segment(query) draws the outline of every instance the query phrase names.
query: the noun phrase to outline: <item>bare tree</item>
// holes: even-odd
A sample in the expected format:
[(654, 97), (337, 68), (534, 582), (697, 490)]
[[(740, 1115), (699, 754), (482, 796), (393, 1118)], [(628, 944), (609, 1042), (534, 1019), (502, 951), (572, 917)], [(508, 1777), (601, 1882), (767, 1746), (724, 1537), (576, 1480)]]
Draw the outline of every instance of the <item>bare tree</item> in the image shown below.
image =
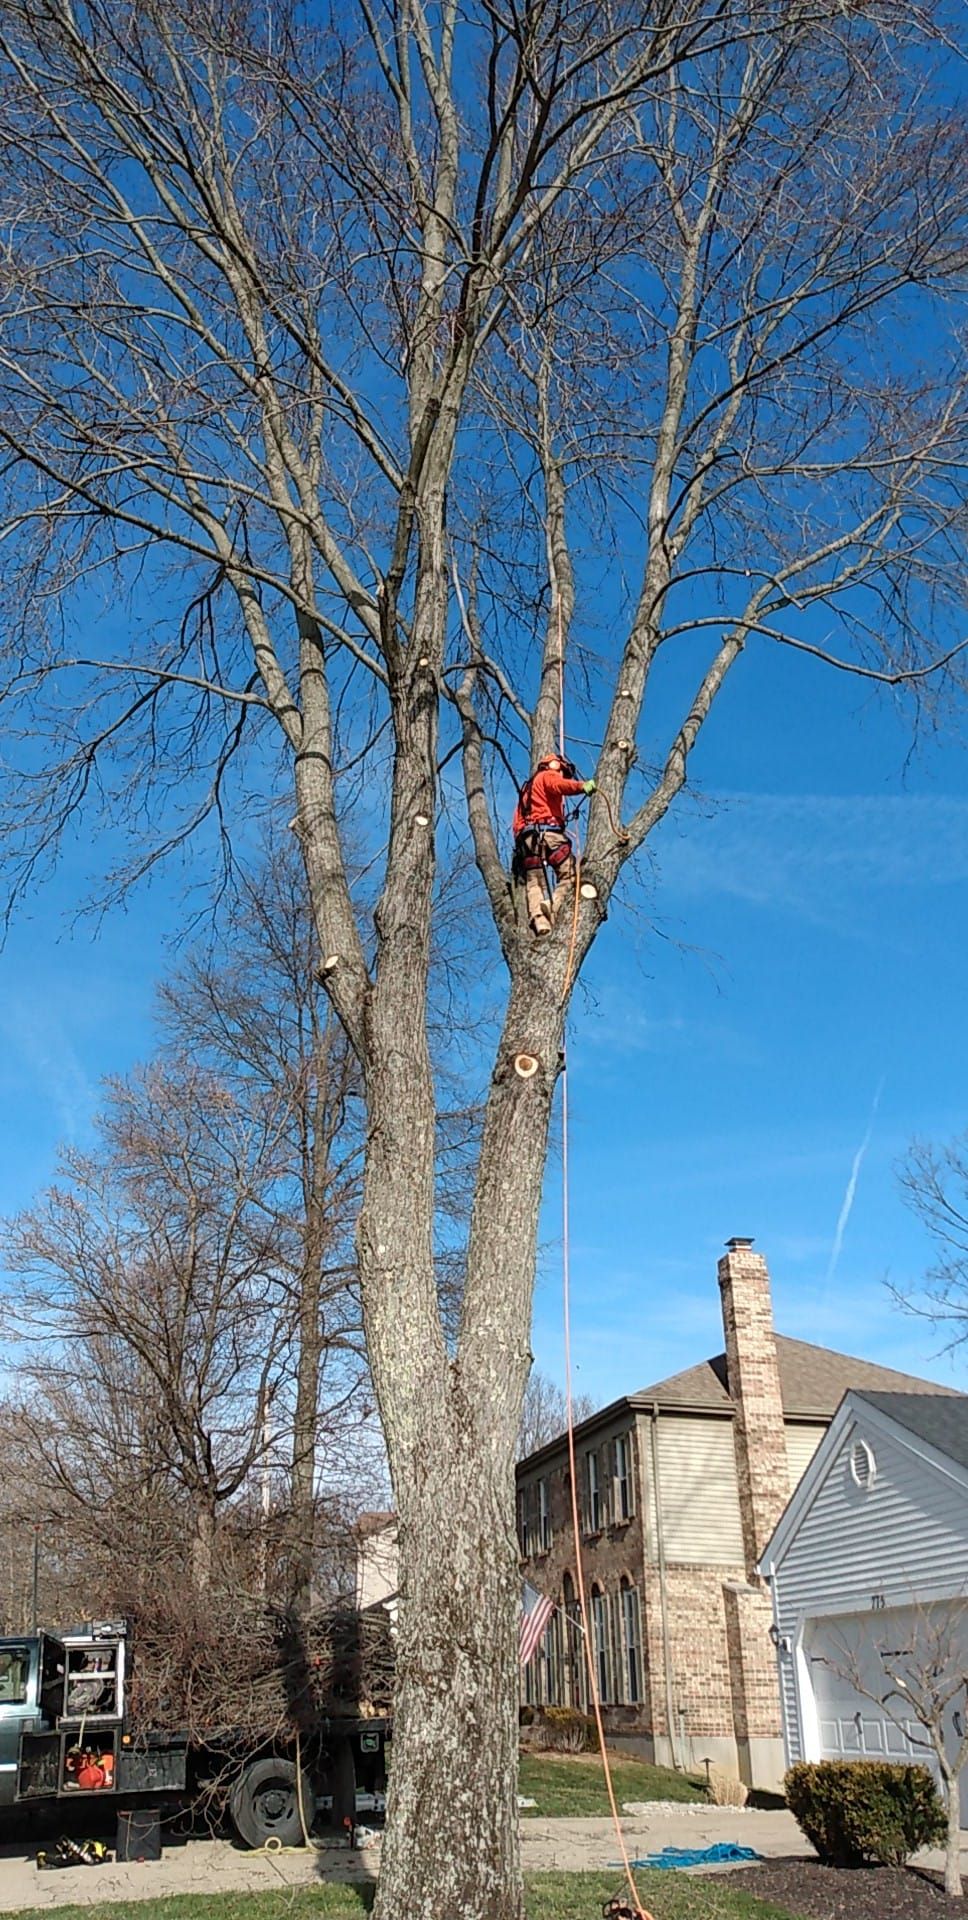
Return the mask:
[(364, 1423), (372, 1398), (365, 1361), (352, 1234), (359, 1199), (361, 1162), (359, 1067), (317, 979), (318, 953), (300, 865), (290, 841), (281, 848), (271, 838), (263, 860), (240, 875), (230, 957), (222, 963), (204, 949), (161, 987), (161, 1017), (176, 1058), (190, 1051), (254, 1125), (268, 1108), (278, 1117), (272, 1172), (259, 1188), (258, 1201), (272, 1255), (291, 1364), (281, 1369), (266, 1451), (272, 1462), (289, 1435), (290, 1456), (285, 1501), (291, 1532), (286, 1596), (300, 1611), (308, 1608), (312, 1581), (320, 1435), (327, 1438), (326, 1479), (331, 1490), (345, 1478), (347, 1429)]
[(904, 1309), (927, 1319), (947, 1333), (949, 1351), (968, 1339), (968, 1135), (962, 1135), (938, 1147), (926, 1141), (915, 1141), (901, 1172), (901, 1187), (909, 1206), (921, 1219), (935, 1243), (938, 1256), (926, 1274), (922, 1289), (914, 1291), (892, 1287), (893, 1296)]
[(75, 1497), (99, 1512), (105, 1496), (97, 1449), (90, 1444), (99, 1419), (107, 1421), (130, 1482), (145, 1492), (174, 1483), (187, 1497), (193, 1536), (192, 1577), (200, 1590), (211, 1583), (218, 1514), (239, 1493), (264, 1452), (266, 1431), (281, 1388), (287, 1329), (275, 1234), (259, 1202), (277, 1167), (278, 1110), (263, 1110), (256, 1123), (232, 1109), (228, 1093), (182, 1061), (169, 1069), (154, 1068), (113, 1085), (111, 1103), (100, 1120), (101, 1153), (63, 1155), (62, 1183), (10, 1226), (4, 1236), (7, 1264), (27, 1282), (11, 1318), (35, 1349), (36, 1406), (33, 1437)]
[[(964, 385), (949, 294), (963, 282), (967, 189), (943, 7), (928, 18), (906, 0), (632, 6), (621, 0), (529, 0), (523, 10), (370, 0), (335, 15), (237, 0), (0, 0), (3, 239), (0, 438), (7, 451), (8, 733), (19, 725), (8, 842), (13, 895), (30, 888), (80, 806), (107, 799), (114, 831), (132, 833), (109, 895), (199, 831), (232, 879), (232, 831), (257, 792), (290, 795), (329, 1000), (359, 1062), (366, 1107), (365, 1173), (357, 1242), (367, 1343), (400, 1520), (402, 1604), (390, 1816), (376, 1916), (516, 1920), (522, 1909), (515, 1814), (517, 1577), (511, 1488), (525, 1382), (540, 1193), (567, 1006), (614, 889), (684, 785), (692, 752), (729, 673), (760, 646), (785, 646), (890, 687), (950, 684), (962, 642)], [(469, 842), (493, 926), (486, 975), (504, 962), (504, 997), (489, 1067), (456, 1341), (441, 1320), (434, 1238), (438, 1100), (428, 1032), (428, 983), (441, 922), (436, 857)], [(540, 944), (519, 926), (494, 821), (498, 786), (557, 740), (565, 675), (600, 748), (576, 909)], [(103, 578), (109, 598), (96, 643), (70, 641)], [(366, 880), (353, 879), (343, 839), (349, 815), (364, 823)], [(650, 696), (659, 659), (679, 709), (669, 729)], [(605, 563), (621, 578), (598, 616)]]
[[(567, 1404), (565, 1392), (554, 1380), (534, 1367), (528, 1378), (523, 1400), (518, 1456), (522, 1460), (563, 1434), (567, 1425)], [(572, 1416), (576, 1425), (593, 1414), (596, 1408), (590, 1396), (582, 1394), (573, 1397)]]
[(968, 1608), (963, 1600), (936, 1605), (918, 1604), (911, 1608), (910, 1624), (905, 1632), (877, 1640), (864, 1658), (846, 1645), (842, 1663), (827, 1662), (859, 1695), (876, 1703), (900, 1734), (907, 1749), (925, 1753), (941, 1778), (947, 1819), (945, 1867), (945, 1893), (960, 1898), (963, 1892), (960, 1858), (961, 1842), (960, 1779), (968, 1760)]

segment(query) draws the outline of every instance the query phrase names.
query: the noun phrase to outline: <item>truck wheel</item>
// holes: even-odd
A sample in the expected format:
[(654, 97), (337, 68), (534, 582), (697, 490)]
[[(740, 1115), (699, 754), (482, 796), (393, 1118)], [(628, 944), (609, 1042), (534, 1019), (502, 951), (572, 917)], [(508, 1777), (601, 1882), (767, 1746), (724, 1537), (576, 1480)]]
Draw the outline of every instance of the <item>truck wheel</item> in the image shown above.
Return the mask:
[[(259, 1848), (272, 1841), (284, 1846), (297, 1846), (303, 1844), (304, 1836), (296, 1785), (297, 1771), (295, 1763), (285, 1758), (271, 1756), (250, 1763), (236, 1782), (229, 1803), (231, 1819), (240, 1838), (250, 1847)], [(311, 1828), (315, 1812), (315, 1799), (309, 1778), (303, 1770), (301, 1783), (303, 1811), (307, 1829)]]

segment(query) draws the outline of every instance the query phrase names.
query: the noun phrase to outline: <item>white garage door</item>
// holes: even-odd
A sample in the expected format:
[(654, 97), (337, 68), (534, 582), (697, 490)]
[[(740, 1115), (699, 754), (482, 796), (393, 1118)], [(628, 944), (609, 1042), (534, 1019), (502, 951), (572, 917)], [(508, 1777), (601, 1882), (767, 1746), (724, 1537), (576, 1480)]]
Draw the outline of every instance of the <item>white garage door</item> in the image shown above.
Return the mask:
[[(881, 1650), (887, 1655), (890, 1668), (901, 1676), (926, 1663), (933, 1648), (956, 1651), (955, 1635), (965, 1635), (964, 1608), (953, 1609), (951, 1629), (943, 1626), (936, 1611), (929, 1616), (912, 1607), (814, 1620), (806, 1625), (803, 1648), (812, 1696), (812, 1714), (804, 1715), (808, 1758), (874, 1758), (922, 1762), (938, 1773), (917, 1719), (905, 1711), (903, 1698), (894, 1692)], [(948, 1747), (955, 1748), (961, 1735), (965, 1699), (953, 1701), (946, 1732)], [(962, 1824), (968, 1824), (968, 1780), (962, 1775)]]

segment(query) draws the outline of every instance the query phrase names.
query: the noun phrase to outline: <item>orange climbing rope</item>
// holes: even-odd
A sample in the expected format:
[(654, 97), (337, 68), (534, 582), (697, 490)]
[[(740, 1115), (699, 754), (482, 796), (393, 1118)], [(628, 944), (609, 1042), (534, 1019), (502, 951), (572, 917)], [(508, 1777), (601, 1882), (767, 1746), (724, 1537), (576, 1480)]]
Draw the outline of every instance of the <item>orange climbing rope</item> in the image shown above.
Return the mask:
[[(607, 1796), (635, 1920), (653, 1920), (640, 1899), (618, 1809), (605, 1737), (595, 1662), (593, 1637), (587, 1604), (581, 1541), (572, 1392), (570, 1280), (569, 1162), (568, 1158), (569, 1128), (567, 1056), (567, 1036), (562, 1037), (562, 1266), (566, 1416), (572, 1526), (575, 1550), (576, 1580), (588, 1681)], [(580, 849), (575, 847), (572, 920), (563, 994), (565, 1000), (571, 984), (577, 940), (581, 871)], [(566, 744), (561, 603), (558, 610), (559, 719), (559, 750), (564, 757)]]

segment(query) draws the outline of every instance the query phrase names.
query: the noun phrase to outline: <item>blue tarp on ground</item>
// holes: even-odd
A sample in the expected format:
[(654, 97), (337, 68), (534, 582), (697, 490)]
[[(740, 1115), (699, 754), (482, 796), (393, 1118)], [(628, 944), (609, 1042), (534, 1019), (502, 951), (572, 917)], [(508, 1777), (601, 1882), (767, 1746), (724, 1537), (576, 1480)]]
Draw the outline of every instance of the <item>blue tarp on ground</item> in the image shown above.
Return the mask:
[(659, 1852), (646, 1855), (631, 1862), (633, 1868), (681, 1869), (698, 1866), (758, 1861), (765, 1857), (752, 1848), (730, 1843), (717, 1843), (704, 1849), (667, 1846)]

